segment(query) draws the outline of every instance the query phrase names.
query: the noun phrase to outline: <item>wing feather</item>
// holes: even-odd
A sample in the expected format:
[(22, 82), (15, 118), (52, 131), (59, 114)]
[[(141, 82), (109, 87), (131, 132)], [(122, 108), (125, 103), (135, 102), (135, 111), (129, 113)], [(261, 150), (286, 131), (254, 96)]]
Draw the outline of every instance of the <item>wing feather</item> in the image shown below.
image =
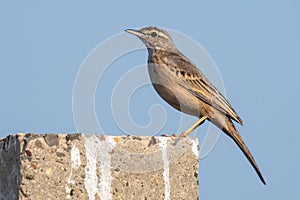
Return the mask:
[(187, 58), (179, 52), (165, 53), (165, 62), (167, 62), (169, 67), (172, 67), (174, 72), (181, 78), (179, 83), (182, 87), (195, 96), (199, 99), (216, 109), (225, 114), (242, 125), (243, 123), (241, 119), (236, 112), (225, 98), (208, 80), (194, 64)]

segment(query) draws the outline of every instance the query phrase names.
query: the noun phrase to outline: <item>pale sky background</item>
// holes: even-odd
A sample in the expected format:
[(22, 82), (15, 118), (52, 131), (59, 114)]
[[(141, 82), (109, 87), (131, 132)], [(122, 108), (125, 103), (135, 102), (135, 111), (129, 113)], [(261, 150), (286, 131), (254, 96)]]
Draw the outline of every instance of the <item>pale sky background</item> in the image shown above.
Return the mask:
[[(153, 25), (176, 30), (189, 36), (204, 47), (217, 65), (225, 85), (227, 98), (245, 122), (244, 126), (237, 126), (255, 158), (267, 182), (267, 186), (262, 185), (248, 162), (237, 147), (226, 135), (222, 134), (217, 144), (211, 153), (200, 161), (200, 197), (205, 200), (210, 199), (252, 200), (257, 199), (300, 199), (300, 134), (298, 128), (300, 93), (299, 75), (300, 71), (300, 5), (299, 1), (253, 1), (249, 2), (233, 1), (199, 1), (179, 3), (153, 0), (145, 2), (139, 1), (108, 1), (104, 3), (97, 2), (53, 1), (47, 3), (38, 1), (27, 1), (17, 3), (7, 2), (0, 2), (0, 22), (1, 26), (0, 37), (0, 89), (1, 93), (0, 104), (0, 137), (20, 132), (49, 133), (73, 133), (77, 131), (73, 121), (72, 106), (73, 85), (80, 66), (92, 49), (111, 36), (121, 32), (127, 28), (138, 28), (148, 25)], [(112, 83), (133, 67), (146, 63), (147, 53), (144, 49), (114, 63), (115, 67), (110, 68), (111, 80), (105, 89), (98, 88), (96, 95), (96, 108), (98, 119), (103, 125), (105, 133), (117, 135), (122, 134), (113, 120), (109, 101), (100, 103), (107, 92), (113, 88)], [(159, 98), (150, 86), (141, 89), (136, 95), (134, 106), (130, 108), (134, 119), (138, 124), (145, 125), (150, 121), (147, 112), (152, 103), (159, 103), (165, 107), (168, 112), (168, 118), (162, 132), (172, 133), (177, 130), (172, 126), (178, 123), (180, 114), (171, 108)], [(197, 131), (201, 142), (203, 137), (200, 133), (205, 131), (207, 123)], [(129, 40), (134, 36), (128, 35)]]

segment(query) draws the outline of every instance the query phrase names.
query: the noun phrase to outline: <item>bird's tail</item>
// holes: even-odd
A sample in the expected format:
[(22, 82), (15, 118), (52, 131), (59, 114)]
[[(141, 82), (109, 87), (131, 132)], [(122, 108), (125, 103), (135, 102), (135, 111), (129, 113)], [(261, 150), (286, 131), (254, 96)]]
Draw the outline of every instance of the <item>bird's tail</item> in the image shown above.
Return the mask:
[(230, 118), (226, 117), (222, 117), (222, 119), (221, 121), (219, 117), (217, 120), (211, 120), (211, 122), (221, 129), (230, 137), (231, 137), (241, 150), (251, 164), (254, 169), (262, 182), (262, 183), (266, 185), (266, 183), (254, 159), (254, 158), (250, 152), (250, 151), (244, 142), (241, 136), (237, 130), (236, 129), (233, 123)]

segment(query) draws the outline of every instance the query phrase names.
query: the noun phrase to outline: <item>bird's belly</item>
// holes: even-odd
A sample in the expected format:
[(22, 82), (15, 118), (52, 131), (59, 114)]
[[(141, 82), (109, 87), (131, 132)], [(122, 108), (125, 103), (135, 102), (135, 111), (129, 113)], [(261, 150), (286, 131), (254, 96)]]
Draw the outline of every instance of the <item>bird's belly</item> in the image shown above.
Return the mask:
[(182, 87), (175, 81), (173, 81), (177, 79), (174, 79), (173, 74), (167, 74), (158, 72), (160, 71), (153, 72), (154, 69), (149, 68), (149, 72), (150, 78), (155, 89), (158, 94), (169, 104), (176, 109), (187, 114), (193, 115), (199, 117), (204, 115), (205, 113), (205, 107), (204, 107), (202, 102), (197, 98)]

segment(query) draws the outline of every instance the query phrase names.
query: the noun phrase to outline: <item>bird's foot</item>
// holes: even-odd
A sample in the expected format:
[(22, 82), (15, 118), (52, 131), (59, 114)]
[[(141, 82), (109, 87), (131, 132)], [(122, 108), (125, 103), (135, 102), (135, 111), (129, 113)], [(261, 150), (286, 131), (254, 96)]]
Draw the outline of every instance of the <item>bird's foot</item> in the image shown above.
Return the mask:
[(167, 137), (177, 137), (177, 134), (167, 135), (169, 134), (163, 134), (160, 136)]
[(179, 137), (188, 137), (189, 135), (189, 133), (184, 132), (180, 134)]
[(178, 136), (183, 137), (188, 137), (191, 132), (190, 131), (186, 131), (182, 133)]

